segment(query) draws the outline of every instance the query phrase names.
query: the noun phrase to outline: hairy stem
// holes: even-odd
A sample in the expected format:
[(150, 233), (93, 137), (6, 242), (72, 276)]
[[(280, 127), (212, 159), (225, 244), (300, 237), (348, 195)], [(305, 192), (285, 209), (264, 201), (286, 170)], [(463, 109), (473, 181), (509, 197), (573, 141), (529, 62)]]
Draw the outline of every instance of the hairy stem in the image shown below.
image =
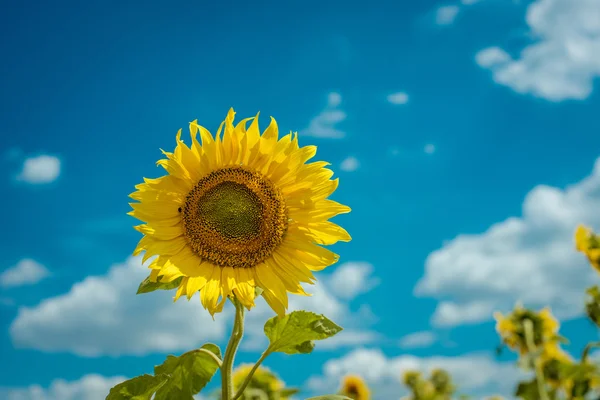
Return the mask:
[[(545, 382), (543, 372), (537, 356), (533, 361), (535, 369), (535, 372), (539, 395), (541, 400), (549, 400), (548, 395), (545, 389)], [(531, 320), (527, 319), (523, 321), (525, 332), (525, 336), (527, 348), (530, 353), (535, 353), (537, 349), (534, 342), (534, 335), (533, 324)]]
[(222, 400), (232, 400), (234, 390), (233, 389), (232, 372), (234, 359), (238, 348), (243, 336), (244, 330), (244, 309), (242, 304), (234, 297), (232, 300), (236, 310), (234, 324), (232, 331), (225, 353), (221, 367), (222, 389)]

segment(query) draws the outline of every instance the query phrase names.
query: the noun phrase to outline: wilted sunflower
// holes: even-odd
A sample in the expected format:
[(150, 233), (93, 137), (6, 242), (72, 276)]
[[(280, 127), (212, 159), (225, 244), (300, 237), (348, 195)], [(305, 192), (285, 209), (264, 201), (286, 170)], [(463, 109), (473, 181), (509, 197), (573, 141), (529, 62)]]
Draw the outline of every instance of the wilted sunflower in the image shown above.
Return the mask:
[(368, 387), (366, 383), (360, 376), (354, 375), (348, 375), (343, 378), (340, 393), (355, 400), (370, 400), (370, 392)]
[(600, 243), (597, 236), (591, 231), (591, 229), (582, 225), (579, 225), (576, 230), (574, 237), (576, 250), (584, 253), (587, 257), (591, 265), (600, 273)]
[[(254, 306), (255, 288), (260, 287), (267, 303), (281, 316), (288, 305), (287, 292), (306, 295), (300, 283), (314, 283), (313, 271), (321, 270), (337, 261), (337, 255), (321, 246), (352, 239), (345, 230), (328, 220), (336, 215), (349, 212), (351, 208), (326, 198), (338, 187), (338, 179), (331, 180), (333, 173), (326, 162), (305, 163), (316, 154), (316, 146), (299, 147), (296, 133), (278, 139), (278, 128), (274, 118), (261, 136), (257, 117), (244, 119), (234, 126), (234, 112), (232, 108), (214, 136), (195, 121), (190, 124), (191, 148), (181, 140), (181, 129), (177, 134), (175, 152), (162, 152), (167, 157), (156, 162), (169, 173), (157, 179), (145, 179), (130, 196), (140, 202), (131, 204), (133, 211), (128, 213), (146, 223), (135, 228), (144, 234), (133, 254), (144, 252), (143, 262), (153, 256), (158, 256), (149, 264), (151, 281), (168, 282), (181, 278), (174, 300), (185, 294), (189, 299), (199, 290), (202, 304), (212, 315), (222, 310), (227, 296), (234, 294), (247, 309)], [(202, 144), (196, 139), (199, 131)]]
[(533, 342), (536, 347), (543, 347), (544, 352), (549, 356), (555, 355), (558, 350), (558, 337), (557, 332), (559, 327), (559, 323), (552, 315), (549, 308), (545, 308), (538, 312), (526, 309), (518, 304), (513, 311), (506, 316), (498, 312), (494, 313), (494, 317), (497, 321), (496, 330), (506, 345), (513, 350), (518, 350), (521, 355), (527, 354), (528, 350), (526, 341), (524, 320), (531, 320), (533, 329)]

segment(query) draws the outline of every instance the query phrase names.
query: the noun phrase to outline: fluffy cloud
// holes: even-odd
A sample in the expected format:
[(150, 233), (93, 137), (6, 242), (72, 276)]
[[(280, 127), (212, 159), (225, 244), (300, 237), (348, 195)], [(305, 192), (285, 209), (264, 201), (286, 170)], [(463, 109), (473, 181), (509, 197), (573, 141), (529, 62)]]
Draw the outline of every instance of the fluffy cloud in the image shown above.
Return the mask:
[(356, 171), (359, 167), (359, 160), (354, 157), (350, 156), (343, 160), (340, 166), (341, 170), (348, 172)]
[(198, 298), (173, 304), (171, 292), (162, 291), (136, 296), (137, 286), (148, 274), (148, 269), (142, 266), (140, 257), (131, 257), (125, 263), (112, 266), (106, 276), (91, 276), (73, 286), (68, 293), (45, 300), (35, 307), (20, 307), (16, 318), (10, 326), (10, 335), (15, 346), (21, 348), (34, 348), (46, 351), (68, 351), (85, 356), (132, 354), (144, 354), (148, 352), (184, 351), (201, 345), (202, 341), (219, 339), (226, 334), (225, 323), (229, 316), (228, 310), (213, 321), (210, 316), (201, 306)]
[(337, 296), (344, 299), (350, 299), (354, 298), (358, 295), (367, 292), (379, 284), (381, 280), (372, 277), (373, 267), (371, 264), (364, 262), (347, 262), (336, 268), (332, 275), (327, 278), (327, 283), (330, 290)]
[(112, 387), (128, 378), (120, 376), (112, 377), (105, 377), (95, 374), (89, 374), (76, 381), (69, 382), (62, 379), (57, 379), (51, 382), (49, 388), (44, 388), (39, 385), (34, 385), (24, 388), (0, 388), (0, 397), (7, 400), (104, 400)]
[(521, 376), (519, 370), (511, 363), (499, 363), (493, 360), (489, 355), (477, 353), (454, 357), (431, 357), (421, 358), (409, 355), (403, 355), (395, 357), (387, 357), (380, 349), (357, 349), (341, 358), (327, 361), (323, 366), (323, 372), (321, 376), (313, 376), (307, 381), (307, 386), (316, 393), (329, 393), (334, 392), (338, 389), (341, 378), (348, 374), (360, 374), (374, 390), (374, 400), (383, 400), (396, 399), (406, 392), (400, 381), (403, 373), (407, 370), (419, 370), (426, 374), (435, 368), (443, 368), (450, 372), (461, 391), (476, 395), (496, 393), (509, 393)]
[(583, 99), (589, 96), (592, 90), (594, 79), (600, 75), (600, 3), (596, 0), (537, 0), (528, 6), (526, 20), (531, 34), (536, 40), (522, 50), (519, 56), (513, 59), (508, 53), (498, 47), (491, 47), (481, 50), (476, 56), (476, 62), (481, 66), (492, 71), (495, 82), (509, 87), (519, 93), (526, 93), (552, 101), (559, 101), (569, 99)]
[(449, 6), (444, 6), (437, 8), (435, 16), (435, 20), (438, 25), (448, 25), (452, 24), (460, 11), (460, 7), (456, 5), (447, 5)]
[(398, 93), (393, 93), (387, 96), (387, 101), (393, 104), (398, 105), (402, 105), (408, 103), (409, 99), (409, 97), (407, 93), (403, 92), (396, 92)]
[(60, 160), (56, 157), (47, 155), (41, 155), (34, 157), (26, 158), (21, 171), (17, 177), (17, 179), (32, 184), (40, 184), (52, 182), (58, 178), (61, 168)]
[(49, 271), (42, 265), (31, 259), (24, 259), (19, 261), (16, 265), (4, 271), (0, 274), (0, 285), (4, 288), (15, 287), (25, 285), (31, 285), (39, 282), (50, 275)]
[(430, 331), (421, 331), (410, 334), (403, 337), (399, 340), (399, 346), (404, 349), (419, 348), (424, 348), (430, 346), (438, 340), (436, 334)]
[[(220, 341), (229, 334), (228, 327), (231, 321), (231, 307), (227, 308), (213, 320), (201, 306), (197, 295), (190, 301), (183, 299), (174, 304), (172, 300), (173, 292), (159, 291), (142, 295), (135, 295), (139, 282), (148, 275), (148, 269), (141, 265), (140, 257), (131, 257), (124, 264), (113, 265), (105, 276), (91, 276), (73, 286), (68, 293), (45, 300), (35, 307), (21, 307), (9, 330), (14, 346), (20, 348), (33, 348), (46, 351), (66, 351), (85, 356), (132, 354), (139, 355), (154, 352), (185, 351), (198, 346), (205, 341)], [(366, 309), (360, 308), (354, 313), (348, 305), (322, 282), (306, 288), (314, 296), (308, 297), (290, 295), (290, 310), (304, 309), (318, 311), (349, 329), (333, 345), (345, 346), (372, 341), (373, 337), (364, 327)], [(244, 349), (262, 349), (266, 342), (263, 333), (264, 322), (275, 314), (260, 298), (255, 309), (247, 314)], [(365, 291), (353, 286), (354, 294)], [(361, 326), (352, 321), (361, 320)], [(331, 282), (325, 275), (326, 282)]]
[(346, 135), (344, 132), (336, 128), (338, 124), (346, 119), (346, 114), (340, 107), (342, 100), (340, 93), (333, 92), (328, 95), (328, 101), (324, 110), (311, 120), (309, 127), (300, 132), (304, 135), (323, 138), (332, 138), (337, 139), (342, 138)]
[(425, 274), (415, 287), (415, 294), (432, 296), (444, 300), (438, 306), (433, 317), (434, 324), (449, 326), (466, 323), (473, 323), (491, 319), (493, 310), (510, 310), (516, 301), (523, 301), (527, 306), (538, 307), (549, 305), (558, 316), (565, 319), (576, 317), (582, 313), (583, 289), (597, 281), (597, 275), (588, 265), (584, 256), (574, 250), (573, 234), (576, 227), (580, 222), (600, 229), (600, 159), (598, 159), (590, 176), (564, 190), (540, 184), (527, 194), (523, 203), (521, 217), (512, 217), (493, 225), (484, 234), (460, 235), (429, 255), (425, 265)]

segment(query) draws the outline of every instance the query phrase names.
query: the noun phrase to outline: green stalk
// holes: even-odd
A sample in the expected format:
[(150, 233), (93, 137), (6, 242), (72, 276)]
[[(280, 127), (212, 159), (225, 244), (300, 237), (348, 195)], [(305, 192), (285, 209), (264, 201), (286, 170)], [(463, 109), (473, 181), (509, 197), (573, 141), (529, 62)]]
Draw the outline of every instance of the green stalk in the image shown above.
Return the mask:
[[(539, 393), (541, 400), (549, 400), (548, 394), (545, 389), (545, 382), (543, 372), (537, 356), (533, 361), (534, 363), (536, 379)], [(534, 341), (534, 336), (533, 325), (532, 320), (526, 319), (523, 321), (525, 333), (526, 344), (529, 352), (535, 354), (536, 350), (537, 350)]]
[(236, 309), (234, 324), (230, 338), (227, 346), (221, 367), (222, 389), (222, 400), (231, 400), (234, 392), (233, 386), (232, 375), (233, 364), (237, 350), (242, 339), (244, 331), (244, 306), (233, 296), (232, 301)]
[(589, 342), (585, 347), (583, 351), (581, 359), (583, 364), (584, 363), (587, 361), (587, 360), (589, 353), (592, 348), (595, 348), (600, 347), (600, 342)]
[(242, 396), (244, 392), (244, 391), (250, 382), (253, 375), (261, 364), (266, 358), (270, 353), (268, 348), (266, 351), (262, 353), (261, 357), (259, 359), (255, 364), (250, 371), (242, 384), (235, 395), (232, 400), (236, 400)]

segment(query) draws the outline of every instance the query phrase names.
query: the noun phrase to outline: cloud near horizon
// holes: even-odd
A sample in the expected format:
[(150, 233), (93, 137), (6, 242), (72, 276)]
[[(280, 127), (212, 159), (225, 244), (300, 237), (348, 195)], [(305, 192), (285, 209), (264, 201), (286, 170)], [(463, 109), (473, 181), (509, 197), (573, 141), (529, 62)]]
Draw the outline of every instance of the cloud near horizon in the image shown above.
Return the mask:
[(492, 319), (492, 313), (497, 310), (506, 311), (512, 308), (517, 301), (522, 301), (527, 306), (539, 308), (548, 305), (560, 319), (572, 319), (582, 315), (584, 291), (590, 284), (599, 280), (597, 274), (590, 268), (584, 255), (574, 250), (573, 235), (577, 225), (581, 223), (600, 229), (600, 157), (595, 163), (592, 174), (579, 182), (562, 189), (545, 185), (537, 185), (524, 198), (521, 217), (510, 217), (489, 227), (485, 232), (477, 234), (463, 234), (446, 243), (443, 247), (431, 253), (426, 259), (424, 276), (418, 282), (414, 291), (417, 296), (433, 297), (440, 300), (432, 318), (433, 324), (437, 326), (451, 326), (476, 323)]

